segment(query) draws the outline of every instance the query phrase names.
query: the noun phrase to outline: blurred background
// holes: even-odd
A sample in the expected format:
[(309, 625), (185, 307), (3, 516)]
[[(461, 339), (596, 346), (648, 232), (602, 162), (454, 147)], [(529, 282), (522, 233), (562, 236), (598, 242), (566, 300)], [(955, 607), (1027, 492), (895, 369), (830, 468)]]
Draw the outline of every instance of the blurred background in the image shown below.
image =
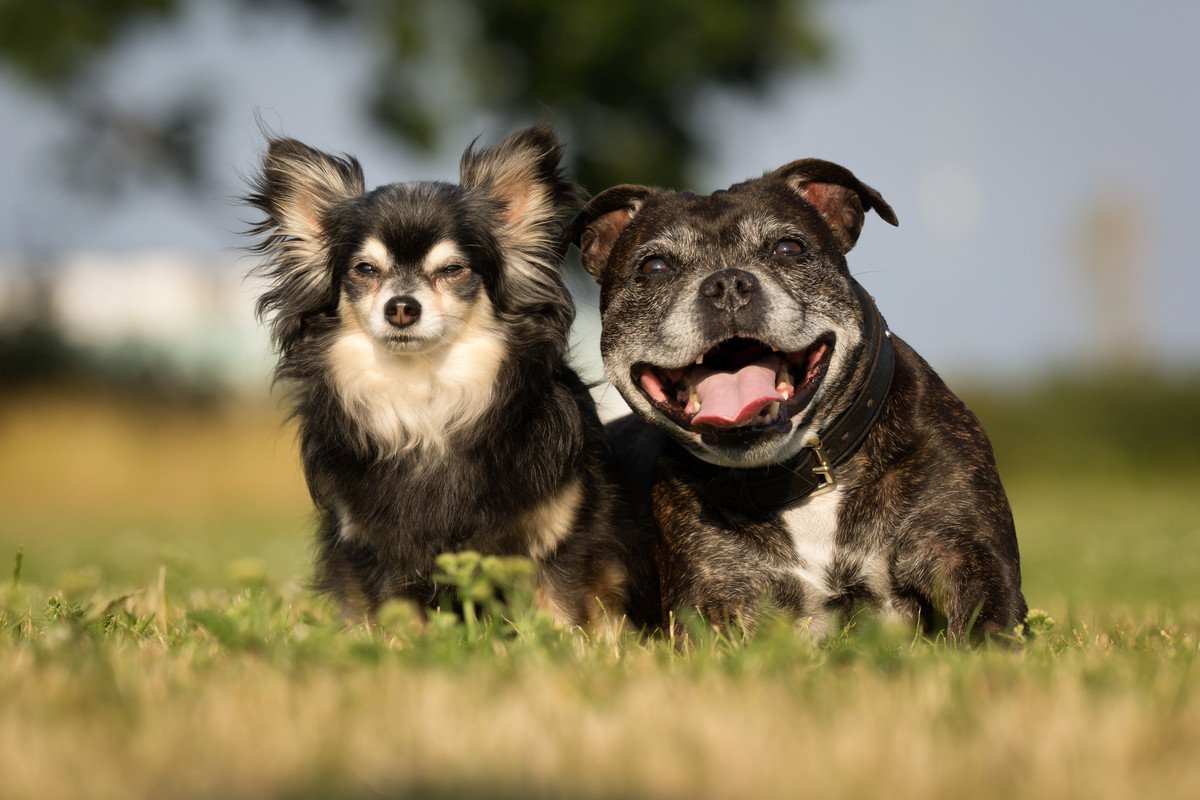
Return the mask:
[[(515, 126), (549, 119), (570, 142), (571, 170), (591, 191), (630, 181), (710, 191), (807, 155), (841, 162), (883, 193), (901, 217), (897, 230), (870, 219), (849, 263), (896, 329), (976, 408), (992, 436), (1016, 513), (1030, 604), (1063, 613), (1124, 606), (1164, 614), (1191, 602), (1200, 577), (1200, 321), (1192, 305), (1200, 290), (1200, 227), (1190, 221), (1190, 193), (1200, 182), (1200, 107), (1194, 102), (1200, 6), (1167, 2), (985, 3), (981, 0), (684, 2), (505, 0), (45, 0), (0, 0), (0, 564), (23, 551), (25, 576), (72, 592), (165, 579), (199, 587), (261, 571), (282, 582), (305, 578), (310, 514), (290, 426), (269, 386), (273, 359), (251, 311), (256, 287), (242, 277), (252, 263), (239, 250), (249, 214), (237, 201), (263, 150), (263, 128), (361, 158), (369, 183), (455, 178), (460, 151), (476, 137), (493, 142)], [(600, 379), (595, 290), (574, 265), (569, 275), (579, 304), (573, 359), (588, 377)], [(608, 415), (621, 411), (616, 393), (601, 384), (595, 390)]]

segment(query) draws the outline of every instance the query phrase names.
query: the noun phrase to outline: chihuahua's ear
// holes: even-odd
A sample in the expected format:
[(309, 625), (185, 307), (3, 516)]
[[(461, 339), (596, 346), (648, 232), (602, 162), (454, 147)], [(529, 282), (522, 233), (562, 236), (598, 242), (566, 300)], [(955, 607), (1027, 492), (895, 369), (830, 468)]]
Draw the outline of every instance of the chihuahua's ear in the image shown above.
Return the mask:
[(516, 316), (540, 316), (547, 320), (564, 344), (575, 309), (561, 276), (561, 263), (565, 250), (561, 231), (579, 206), (581, 189), (566, 178), (561, 165), (564, 148), (551, 125), (538, 124), (514, 132), (493, 147), (477, 150), (470, 146), (463, 154), (460, 165), (460, 182), (464, 188), (488, 201), (498, 225), (497, 232), (507, 254), (499, 288), (500, 311)]
[(567, 233), (571, 241), (579, 248), (583, 266), (597, 281), (601, 280), (603, 270), (617, 240), (640, 210), (645, 200), (654, 190), (648, 187), (633, 185), (621, 185), (605, 190), (592, 199), (569, 226)]
[(546, 247), (557, 248), (562, 227), (579, 206), (579, 188), (565, 178), (561, 165), (564, 148), (551, 125), (537, 124), (515, 132), (493, 147), (477, 150), (471, 146), (464, 152), (460, 164), (460, 183), (467, 189), (479, 192), (494, 201), (501, 234), (511, 245), (528, 250), (538, 250)]
[(365, 189), (363, 175), (358, 160), (348, 156), (332, 156), (309, 147), (293, 139), (272, 139), (260, 173), (254, 178), (246, 202), (264, 214), (264, 219), (254, 224), (249, 233), (261, 237), (249, 250), (264, 256), (255, 272), (268, 279), (268, 288), (260, 298), (257, 307), (260, 317), (270, 316), (273, 341), (278, 349), (285, 352), (301, 338), (305, 320), (336, 302), (332, 272), (328, 269), (326, 252), (331, 236), (327, 228), (329, 211), (339, 203), (361, 195)]
[(854, 247), (864, 223), (865, 213), (873, 208), (882, 219), (894, 226), (898, 224), (898, 218), (890, 206), (876, 190), (858, 180), (848, 169), (834, 163), (818, 159), (802, 159), (790, 163), (774, 171), (770, 176), (781, 178), (809, 204), (815, 208), (829, 227), (842, 253), (847, 253)]
[(270, 141), (262, 172), (255, 186), (256, 192), (251, 201), (273, 219), (282, 234), (315, 243), (325, 235), (325, 216), (332, 207), (345, 200), (361, 195), (364, 191), (364, 178), (359, 162), (352, 157), (328, 155), (293, 139), (275, 139)]

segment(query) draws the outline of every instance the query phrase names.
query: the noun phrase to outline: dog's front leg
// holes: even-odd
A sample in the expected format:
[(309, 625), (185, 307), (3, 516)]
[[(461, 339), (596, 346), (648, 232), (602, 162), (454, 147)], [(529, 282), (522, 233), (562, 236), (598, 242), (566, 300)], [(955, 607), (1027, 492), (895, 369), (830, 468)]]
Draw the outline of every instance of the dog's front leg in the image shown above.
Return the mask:
[(1010, 560), (1003, 557), (983, 538), (960, 531), (942, 530), (913, 537), (907, 546), (900, 548), (893, 563), (893, 580), (898, 589), (914, 593), (945, 618), (947, 638), (956, 642), (987, 637), (999, 637), (1009, 634), (1023, 622), (1027, 608), (1019, 588), (1020, 580)]

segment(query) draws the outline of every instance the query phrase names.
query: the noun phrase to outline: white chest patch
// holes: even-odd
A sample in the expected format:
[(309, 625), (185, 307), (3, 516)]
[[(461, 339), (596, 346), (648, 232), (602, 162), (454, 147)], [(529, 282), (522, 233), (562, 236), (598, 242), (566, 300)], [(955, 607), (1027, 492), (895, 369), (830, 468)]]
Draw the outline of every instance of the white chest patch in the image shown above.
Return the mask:
[(842, 499), (841, 487), (829, 492), (811, 497), (804, 502), (784, 512), (782, 518), (791, 536), (797, 559), (794, 571), (811, 589), (825, 596), (832, 594), (827, 577), (834, 558), (839, 509)]
[(437, 449), (444, 447), (447, 434), (475, 422), (491, 405), (494, 385), (507, 348), (504, 337), (485, 299), (456, 339), (435, 352), (407, 354), (390, 352), (349, 319), (329, 349), (328, 364), (344, 408), (353, 416), (372, 445), (391, 455), (422, 446)]
[[(829, 633), (833, 616), (825, 606), (826, 602), (836, 597), (850, 586), (863, 587), (880, 602), (876, 610), (885, 619), (898, 618), (886, 552), (882, 549), (858, 547), (837, 547), (838, 517), (844, 491), (839, 487), (830, 492), (810, 498), (802, 504), (783, 512), (782, 518), (792, 540), (797, 560), (792, 572), (804, 583), (810, 600), (808, 607), (809, 618), (804, 625), (818, 638)], [(831, 585), (831, 580), (836, 580), (841, 585)], [(835, 564), (838, 577), (833, 579)]]

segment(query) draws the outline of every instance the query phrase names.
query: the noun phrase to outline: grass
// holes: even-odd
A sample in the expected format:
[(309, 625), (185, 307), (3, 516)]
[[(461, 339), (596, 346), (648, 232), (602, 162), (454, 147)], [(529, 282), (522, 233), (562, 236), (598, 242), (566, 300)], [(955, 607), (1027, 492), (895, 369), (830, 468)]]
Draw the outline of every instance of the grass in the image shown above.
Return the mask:
[[(344, 623), (327, 603), (306, 593), (308, 505), (289, 434), (274, 411), (246, 405), (189, 413), (78, 397), (14, 398), (0, 408), (0, 576), (0, 797), (732, 797), (1058, 797), (1200, 797), (1200, 606), (1194, 590), (1200, 583), (1200, 391), (1195, 381), (1070, 382), (1011, 396), (966, 392), (991, 432), (1016, 514), (1029, 604), (1045, 611), (1020, 647), (959, 650), (860, 618), (821, 646), (775, 627), (746, 642), (693, 627), (692, 642), (595, 637), (556, 630), (516, 591), (502, 610), (465, 621), (438, 614), (424, 624), (403, 604), (389, 606), (377, 627)], [(492, 600), (471, 564), (447, 563), (447, 582), (470, 582), (482, 612)]]

